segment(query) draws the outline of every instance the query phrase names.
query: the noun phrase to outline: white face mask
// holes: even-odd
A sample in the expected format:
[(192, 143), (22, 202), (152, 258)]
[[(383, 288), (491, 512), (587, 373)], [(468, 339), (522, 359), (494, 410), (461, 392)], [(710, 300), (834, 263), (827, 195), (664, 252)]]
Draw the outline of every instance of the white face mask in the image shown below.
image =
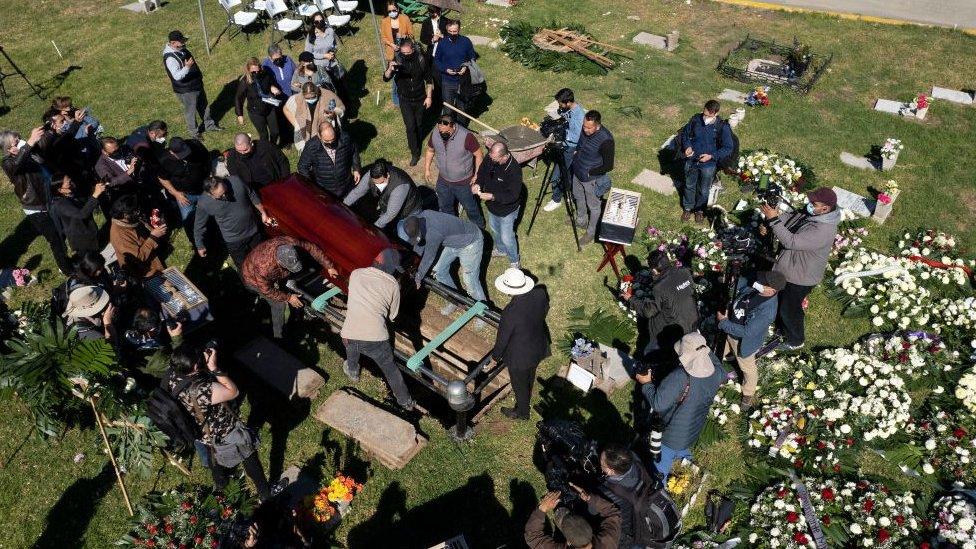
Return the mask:
[(165, 137), (159, 137), (154, 139), (155, 142), (160, 144), (164, 144), (166, 140)]
[(375, 183), (376, 188), (380, 191), (384, 191), (387, 186), (389, 182), (387, 181), (381, 184), (379, 183)]
[(751, 285), (755, 290), (761, 293), (765, 291), (766, 287), (759, 283), (760, 282), (755, 282)]
[(399, 13), (398, 11), (390, 11), (389, 14), (389, 16), (391, 19), (396, 18), (398, 17)]
[(27, 144), (26, 140), (20, 139), (16, 145), (17, 146), (15, 146), (18, 151), (18, 152), (27, 145)]
[(703, 119), (704, 119), (704, 123), (707, 125), (711, 124), (715, 122), (717, 117), (715, 116), (704, 116)]

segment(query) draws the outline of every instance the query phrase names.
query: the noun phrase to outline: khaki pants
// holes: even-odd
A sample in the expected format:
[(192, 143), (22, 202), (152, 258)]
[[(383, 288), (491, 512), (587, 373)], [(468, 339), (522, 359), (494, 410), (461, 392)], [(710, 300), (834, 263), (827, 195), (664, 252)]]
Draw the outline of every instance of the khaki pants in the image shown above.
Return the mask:
[(742, 389), (742, 396), (752, 397), (756, 391), (758, 380), (758, 374), (755, 353), (746, 357), (740, 357), (738, 351), (739, 341), (730, 336), (727, 339), (726, 349), (722, 355), (727, 355), (730, 351), (735, 354), (738, 365), (743, 374)]

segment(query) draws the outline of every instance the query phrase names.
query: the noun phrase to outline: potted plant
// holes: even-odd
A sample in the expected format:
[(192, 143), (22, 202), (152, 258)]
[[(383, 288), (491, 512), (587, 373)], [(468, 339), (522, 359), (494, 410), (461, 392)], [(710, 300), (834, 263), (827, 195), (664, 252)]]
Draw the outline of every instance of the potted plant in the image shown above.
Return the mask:
[(881, 224), (891, 214), (893, 207), (893, 203), (901, 192), (895, 180), (888, 180), (882, 189), (877, 193), (877, 200), (872, 217)]
[(898, 157), (904, 146), (900, 140), (892, 138), (887, 138), (880, 148), (881, 162), (881, 169), (884, 171), (889, 171), (896, 165)]

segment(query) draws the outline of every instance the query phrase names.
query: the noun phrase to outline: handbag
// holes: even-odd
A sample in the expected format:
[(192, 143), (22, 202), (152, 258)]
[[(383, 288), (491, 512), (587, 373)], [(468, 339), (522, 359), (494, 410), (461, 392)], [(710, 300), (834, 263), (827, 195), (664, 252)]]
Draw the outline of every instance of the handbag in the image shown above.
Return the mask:
[(238, 420), (232, 430), (219, 440), (215, 439), (212, 449), (212, 458), (217, 464), (227, 468), (234, 468), (256, 451), (257, 439), (244, 423)]

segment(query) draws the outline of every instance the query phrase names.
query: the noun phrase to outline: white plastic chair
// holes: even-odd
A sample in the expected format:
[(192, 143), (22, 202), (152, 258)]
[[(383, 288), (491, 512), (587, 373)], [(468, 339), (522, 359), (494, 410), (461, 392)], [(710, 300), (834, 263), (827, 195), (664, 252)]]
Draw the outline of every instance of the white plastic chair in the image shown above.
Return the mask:
[(266, 4), (267, 4), (266, 0), (254, 0), (251, 5), (252, 9), (253, 9), (259, 12), (263, 12), (266, 11)]
[(311, 17), (316, 14), (320, 12), (319, 8), (314, 4), (302, 4), (298, 6), (297, 13), (303, 17)]
[(346, 14), (342, 15), (337, 15), (333, 14), (328, 16), (327, 19), (329, 25), (338, 30), (342, 27), (348, 24), (351, 20), (351, 15)]
[(291, 12), (285, 4), (283, 0), (266, 0), (266, 11), (272, 22), (272, 43), (275, 43), (274, 36), (274, 31), (277, 30), (288, 42), (290, 47), (292, 42), (287, 39), (288, 35), (302, 28), (303, 24), (301, 20), (292, 18), (286, 16)]
[(354, 10), (358, 8), (359, 0), (336, 0), (336, 2), (338, 9), (341, 13), (346, 14), (353, 12)]
[[(239, 33), (244, 33), (245, 37), (249, 40), (249, 36), (245, 28), (255, 23), (260, 15), (256, 12), (243, 10), (233, 11), (244, 4), (242, 0), (217, 0), (227, 14), (228, 18), (227, 24), (221, 34), (225, 32), (232, 26), (237, 26), (237, 32), (229, 38), (231, 39)], [(219, 41), (219, 35), (217, 40)]]

